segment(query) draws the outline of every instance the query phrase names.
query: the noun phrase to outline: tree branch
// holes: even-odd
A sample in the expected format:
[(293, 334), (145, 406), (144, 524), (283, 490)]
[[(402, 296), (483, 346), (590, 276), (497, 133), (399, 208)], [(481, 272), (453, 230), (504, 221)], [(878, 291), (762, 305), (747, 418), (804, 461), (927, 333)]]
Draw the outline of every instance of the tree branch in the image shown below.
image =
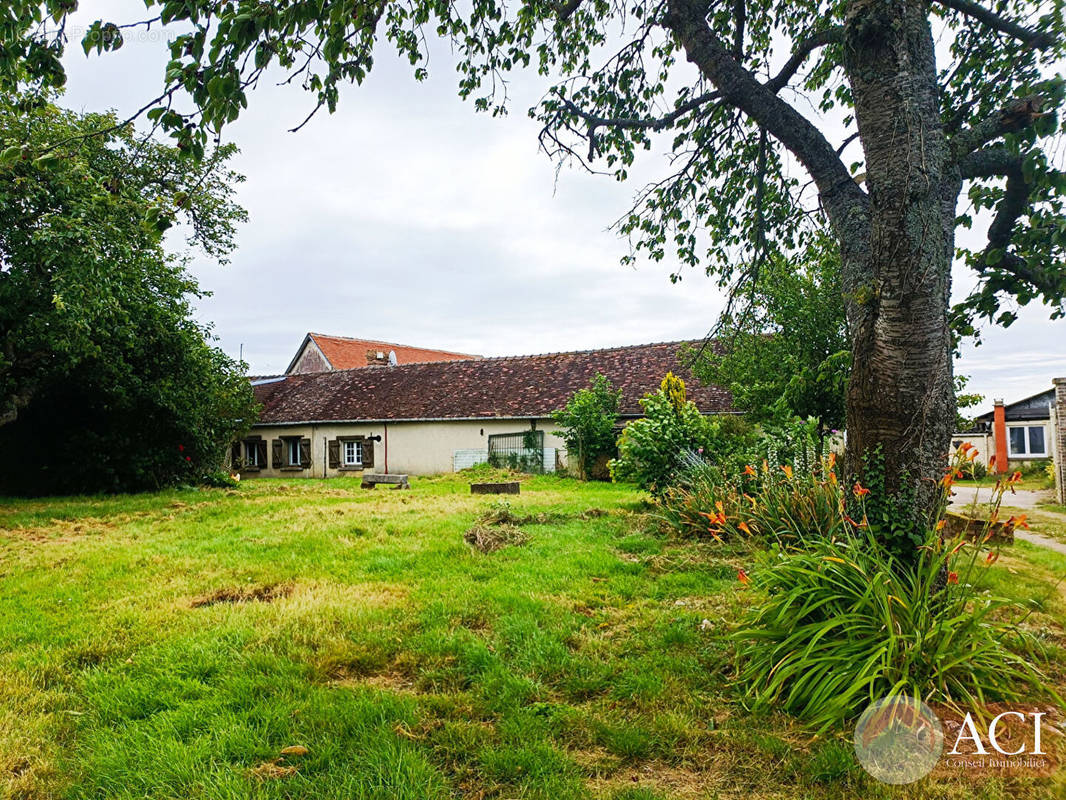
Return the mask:
[(1018, 154), (1013, 154), (1000, 144), (969, 153), (959, 161), (960, 176), (964, 179), (986, 178), (1000, 176), (1006, 177), (1016, 168), (1020, 167), (1020, 160)]
[(963, 178), (1006, 177), (1004, 193), (996, 208), (996, 214), (988, 230), (988, 240), (985, 250), (973, 266), (981, 274), (990, 269), (1003, 270), (1050, 296), (1060, 291), (1061, 278), (1033, 268), (1025, 259), (1009, 250), (1016, 223), (1029, 208), (1032, 185), (1025, 179), (1021, 156), (1010, 153), (1004, 146), (995, 146), (971, 153), (959, 166)]
[(1032, 125), (1035, 120), (1044, 115), (1041, 111), (1044, 101), (1043, 96), (1034, 95), (1014, 100), (993, 116), (980, 121), (968, 128), (963, 129), (950, 138), (950, 147), (958, 164), (970, 153), (1005, 134), (1022, 130)]
[(610, 127), (622, 129), (646, 129), (657, 131), (668, 127), (686, 114), (706, 103), (720, 98), (720, 92), (707, 92), (680, 105), (671, 112), (659, 118), (608, 118), (595, 115), (585, 111), (569, 100), (563, 99), (564, 106), (572, 113), (588, 123), (589, 155), (590, 160), (595, 157), (595, 132), (600, 127)]
[(797, 47), (789, 59), (776, 76), (764, 85), (772, 92), (776, 94), (789, 82), (809, 55), (815, 50), (828, 44), (842, 41), (843, 35), (843, 29), (840, 25), (829, 28), (815, 33), (798, 43)]
[(688, 58), (719, 91), (723, 99), (752, 119), (785, 145), (808, 171), (817, 185), (825, 207), (836, 223), (844, 224), (858, 207), (865, 214), (868, 208), (868, 197), (852, 178), (841, 159), (821, 132), (806, 118), (732, 58), (728, 49), (712, 32), (705, 21), (703, 7), (699, 0), (669, 0), (665, 23), (677, 36), (685, 49)]
[(746, 18), (746, 0), (734, 0), (733, 6), (734, 30), (733, 56), (738, 62), (743, 59), (744, 41)]
[(998, 32), (1002, 33), (1018, 40), (1035, 49), (1045, 49), (1053, 45), (1056, 39), (1050, 32), (1033, 30), (1005, 18), (971, 0), (934, 0), (940, 4), (978, 21)]

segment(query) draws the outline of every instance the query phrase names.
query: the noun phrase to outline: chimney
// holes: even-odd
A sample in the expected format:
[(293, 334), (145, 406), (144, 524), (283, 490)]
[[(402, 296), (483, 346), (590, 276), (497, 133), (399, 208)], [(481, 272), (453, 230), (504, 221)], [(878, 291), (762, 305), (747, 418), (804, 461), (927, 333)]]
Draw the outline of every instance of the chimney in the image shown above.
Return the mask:
[(1005, 422), (1005, 408), (1003, 399), (994, 399), (993, 438), (995, 450), (996, 473), (1006, 473), (1008, 469), (1008, 457), (1007, 434)]
[(377, 365), (388, 365), (389, 361), (388, 357), (388, 353), (380, 350), (368, 350), (366, 356), (368, 366)]

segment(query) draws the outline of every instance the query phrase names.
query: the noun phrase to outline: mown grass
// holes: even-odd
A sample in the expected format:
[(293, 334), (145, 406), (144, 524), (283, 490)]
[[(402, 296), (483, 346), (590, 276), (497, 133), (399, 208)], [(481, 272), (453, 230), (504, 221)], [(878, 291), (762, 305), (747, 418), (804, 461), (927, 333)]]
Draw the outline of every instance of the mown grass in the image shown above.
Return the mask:
[[(721, 639), (751, 597), (735, 577), (748, 558), (741, 547), (668, 540), (647, 523), (643, 496), (628, 487), (537, 476), (511, 501), (519, 514), (551, 514), (547, 521), (522, 525), (529, 541), (488, 554), (474, 551), (461, 537), (492, 500), (471, 496), (463, 477), (415, 480), (413, 490), (362, 492), (353, 481), (249, 481), (234, 490), (175, 491), (130, 497), (0, 500), (0, 798), (601, 798), (643, 800), (674, 798), (1039, 797), (1062, 791), (1063, 778), (937, 776), (899, 791), (874, 783), (857, 765), (845, 733), (817, 740), (782, 716), (751, 716), (731, 685), (731, 654)], [(1053, 580), (1066, 571), (1066, 558), (1020, 545), (996, 566), (999, 590), (1035, 603), (1030, 622), (1060, 654), (1066, 605)], [(306, 747), (306, 754), (280, 754), (290, 746)]]

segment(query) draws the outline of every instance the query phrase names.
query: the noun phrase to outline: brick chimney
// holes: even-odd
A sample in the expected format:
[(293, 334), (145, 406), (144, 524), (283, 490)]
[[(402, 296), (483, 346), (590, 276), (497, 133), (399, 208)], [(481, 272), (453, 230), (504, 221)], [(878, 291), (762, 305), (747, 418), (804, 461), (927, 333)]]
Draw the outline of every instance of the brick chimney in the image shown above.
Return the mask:
[(993, 428), (993, 437), (995, 449), (995, 472), (1005, 474), (1008, 470), (1008, 455), (1007, 434), (1005, 422), (1005, 408), (1003, 399), (994, 399)]

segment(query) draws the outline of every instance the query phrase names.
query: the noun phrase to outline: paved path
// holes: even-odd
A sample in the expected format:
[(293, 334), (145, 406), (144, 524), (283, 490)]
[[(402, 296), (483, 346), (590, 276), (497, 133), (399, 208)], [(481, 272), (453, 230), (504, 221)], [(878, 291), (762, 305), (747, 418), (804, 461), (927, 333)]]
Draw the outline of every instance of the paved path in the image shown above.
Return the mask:
[[(1005, 507), (1032, 510), (1066, 524), (1066, 515), (1041, 508), (1037, 505), (1040, 500), (1050, 499), (1051, 495), (1050, 491), (1029, 490), (1019, 489), (1014, 494), (1006, 493), (1001, 504)], [(955, 493), (951, 500), (951, 506), (967, 506), (973, 504), (976, 499), (979, 506), (988, 502), (991, 498), (991, 487), (956, 486), (952, 488)], [(1045, 547), (1066, 556), (1066, 544), (1051, 538), (1030, 531), (1015, 529), (1015, 538), (1040, 546)]]
[[(1008, 491), (1003, 497), (1002, 505), (1014, 508), (1032, 509), (1039, 510), (1043, 513), (1060, 517), (1066, 522), (1066, 516), (1036, 508), (1039, 501), (1051, 499), (1051, 491), (1045, 491), (1018, 489), (1013, 495)], [(951, 500), (951, 505), (955, 506), (972, 504), (976, 498), (980, 504), (988, 503), (992, 495), (992, 487), (953, 486), (954, 495)]]

